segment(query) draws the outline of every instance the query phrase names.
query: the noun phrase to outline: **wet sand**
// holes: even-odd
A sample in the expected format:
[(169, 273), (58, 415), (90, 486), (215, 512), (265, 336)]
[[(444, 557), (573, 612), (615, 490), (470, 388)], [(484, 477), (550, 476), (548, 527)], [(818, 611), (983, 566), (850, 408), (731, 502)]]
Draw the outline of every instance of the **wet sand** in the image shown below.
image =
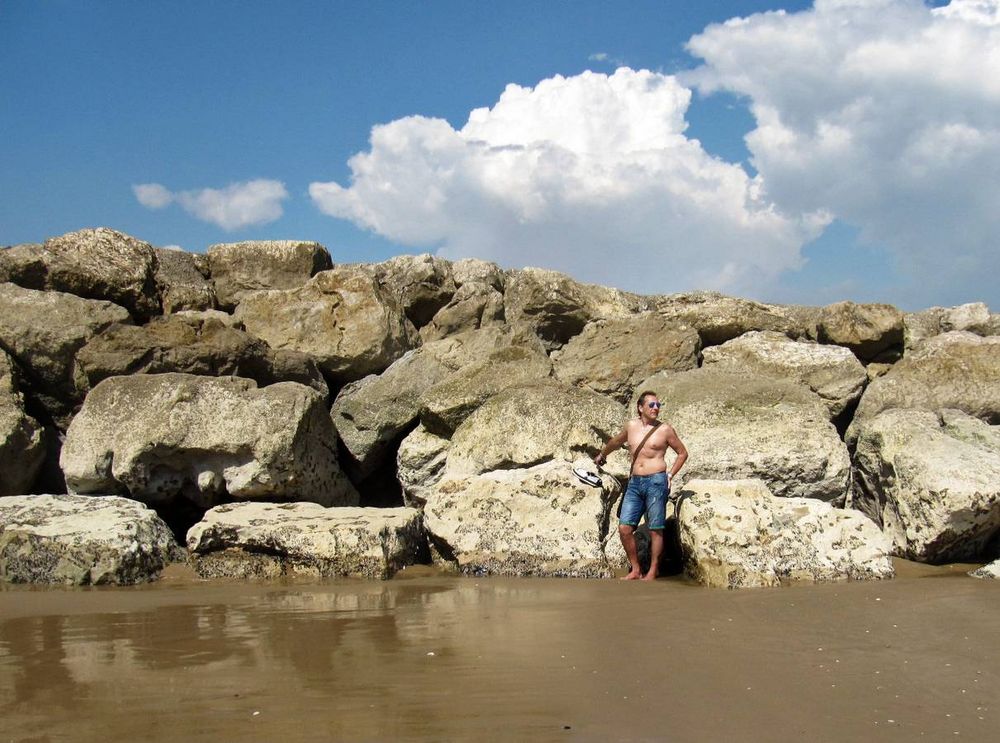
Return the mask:
[(252, 584), (197, 581), (185, 568), (174, 567), (156, 584), (124, 589), (0, 588), (0, 741), (116, 741), (513, 740), (830, 741), (997, 740), (1000, 721), (1000, 583), (968, 579), (965, 566), (932, 568), (899, 562), (897, 580), (736, 591), (705, 589), (672, 577), (654, 582), (449, 577), (418, 568), (385, 583), (353, 581)]

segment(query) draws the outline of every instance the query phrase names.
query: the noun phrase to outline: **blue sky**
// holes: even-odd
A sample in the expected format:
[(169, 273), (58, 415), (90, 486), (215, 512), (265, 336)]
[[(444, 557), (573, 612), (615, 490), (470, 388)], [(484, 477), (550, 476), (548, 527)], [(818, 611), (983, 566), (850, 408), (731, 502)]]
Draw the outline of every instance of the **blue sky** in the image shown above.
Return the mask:
[(377, 261), (400, 253), (437, 252), (448, 258), (481, 257), (512, 267), (541, 264), (589, 281), (652, 294), (707, 288), (756, 299), (821, 304), (842, 299), (891, 302), (907, 309), (983, 300), (997, 308), (1000, 142), (1000, 15), (996, 0), (954, 0), (950, 5), (912, 0), (824, 0), (813, 2), (324, 2), (5, 2), (0, 16), (0, 244), (30, 243), (86, 226), (110, 226), (151, 242), (200, 252), (213, 243), (252, 239), (314, 239), (328, 246), (336, 262)]

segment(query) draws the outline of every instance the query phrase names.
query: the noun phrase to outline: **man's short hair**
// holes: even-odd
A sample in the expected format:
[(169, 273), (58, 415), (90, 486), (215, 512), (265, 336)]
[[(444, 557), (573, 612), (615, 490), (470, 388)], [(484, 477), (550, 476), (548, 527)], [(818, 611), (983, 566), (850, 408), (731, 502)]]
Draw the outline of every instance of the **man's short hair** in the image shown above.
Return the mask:
[(659, 397), (654, 391), (647, 390), (640, 393), (637, 403), (637, 408), (640, 409), (644, 406), (646, 398), (651, 396), (654, 397)]

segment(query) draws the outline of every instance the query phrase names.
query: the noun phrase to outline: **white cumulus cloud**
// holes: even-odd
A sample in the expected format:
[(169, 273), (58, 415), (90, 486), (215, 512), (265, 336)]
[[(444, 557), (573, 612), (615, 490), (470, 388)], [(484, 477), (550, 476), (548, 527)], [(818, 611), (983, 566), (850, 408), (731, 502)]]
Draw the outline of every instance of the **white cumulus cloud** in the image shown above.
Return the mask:
[(811, 9), (796, 13), (770, 12), (711, 26), (690, 40), (688, 50), (705, 61), (702, 67), (681, 79), (707, 93), (722, 89), (746, 96), (757, 124), (746, 141), (769, 198), (786, 214), (824, 211), (860, 228), (863, 240), (890, 248), (909, 283), (913, 303), (947, 296), (954, 303), (995, 293), (993, 277), (1000, 271), (1000, 177), (1000, 0), (955, 0), (948, 6), (932, 9), (919, 0), (817, 0)]
[(565, 271), (581, 279), (643, 292), (660, 293), (694, 286), (755, 294), (783, 271), (800, 265), (799, 246), (819, 232), (828, 219), (823, 212), (803, 212), (793, 218), (776, 207), (762, 188), (742, 167), (711, 156), (684, 132), (691, 93), (672, 76), (621, 68), (612, 75), (589, 73), (543, 80), (533, 88), (509, 85), (493, 107), (474, 110), (459, 131), (444, 120), (413, 116), (373, 128), (369, 149), (350, 158), (351, 184), (311, 183), (309, 193), (320, 210), (408, 245), (437, 248), (448, 258), (481, 257), (509, 266), (535, 265)]
[(276, 180), (256, 179), (251, 181), (233, 183), (221, 189), (206, 188), (176, 192), (171, 192), (162, 185), (154, 183), (133, 186), (133, 191), (141, 204), (152, 209), (162, 208), (174, 202), (180, 204), (185, 211), (199, 219), (216, 225), (228, 231), (273, 222), (283, 215), (283, 203), (289, 196), (284, 184)]

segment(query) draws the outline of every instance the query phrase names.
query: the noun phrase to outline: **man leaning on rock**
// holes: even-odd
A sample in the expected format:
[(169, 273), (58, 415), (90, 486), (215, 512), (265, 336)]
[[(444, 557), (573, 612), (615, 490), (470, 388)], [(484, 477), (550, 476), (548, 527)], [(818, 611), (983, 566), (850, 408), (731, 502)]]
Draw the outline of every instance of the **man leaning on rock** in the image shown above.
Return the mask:
[[(640, 579), (653, 580), (657, 577), (660, 558), (664, 547), (664, 532), (666, 524), (666, 505), (672, 480), (688, 458), (688, 453), (673, 427), (657, 420), (662, 406), (655, 392), (645, 391), (640, 394), (637, 404), (638, 417), (629, 420), (621, 432), (609, 440), (593, 460), (599, 465), (606, 461), (607, 455), (627, 442), (632, 453), (632, 465), (619, 519), (619, 535), (631, 567), (624, 580)], [(634, 533), (644, 513), (651, 536), (650, 566), (644, 577), (641, 572)], [(665, 457), (667, 446), (677, 454), (668, 473)]]

